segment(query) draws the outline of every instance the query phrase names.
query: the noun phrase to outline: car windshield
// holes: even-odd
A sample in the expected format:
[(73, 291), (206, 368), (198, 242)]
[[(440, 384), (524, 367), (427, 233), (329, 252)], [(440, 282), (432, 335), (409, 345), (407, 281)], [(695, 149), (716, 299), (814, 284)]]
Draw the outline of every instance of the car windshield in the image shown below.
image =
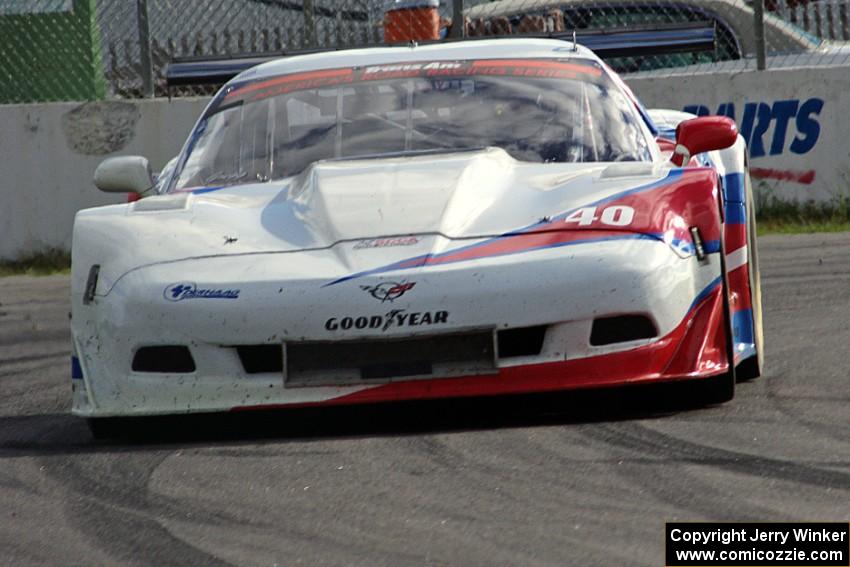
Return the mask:
[(293, 176), (318, 160), (399, 155), (493, 147), (502, 148), (518, 161), (537, 163), (644, 161), (652, 159), (647, 139), (634, 106), (594, 60), (502, 60), (450, 61), (336, 69), (286, 75), (232, 86), (218, 96), (197, 127), (174, 185), (176, 190), (261, 182)]

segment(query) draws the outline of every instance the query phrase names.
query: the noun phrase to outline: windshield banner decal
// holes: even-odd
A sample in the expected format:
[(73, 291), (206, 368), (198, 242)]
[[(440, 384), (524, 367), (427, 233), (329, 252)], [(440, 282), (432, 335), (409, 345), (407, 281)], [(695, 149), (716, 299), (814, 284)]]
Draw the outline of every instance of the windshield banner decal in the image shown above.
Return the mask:
[(325, 88), (356, 82), (406, 78), (433, 78), (463, 76), (499, 76), (550, 79), (579, 79), (590, 81), (603, 78), (601, 66), (590, 60), (493, 59), (489, 60), (467, 60), (397, 63), (382, 65), (372, 65), (361, 68), (341, 68), (289, 74), (233, 86), (215, 111), (236, 102), (249, 103), (301, 90)]

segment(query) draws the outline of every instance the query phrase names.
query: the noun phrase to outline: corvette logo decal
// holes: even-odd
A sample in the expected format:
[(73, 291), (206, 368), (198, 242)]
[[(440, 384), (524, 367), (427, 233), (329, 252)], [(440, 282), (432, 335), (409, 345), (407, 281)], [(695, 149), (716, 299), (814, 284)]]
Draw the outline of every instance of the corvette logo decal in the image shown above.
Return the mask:
[(163, 297), (169, 301), (174, 302), (191, 299), (238, 299), (241, 290), (237, 289), (227, 289), (199, 288), (195, 283), (187, 282), (181, 282), (168, 285), (163, 292)]
[(409, 291), (416, 285), (415, 282), (384, 282), (374, 286), (361, 286), (361, 288), (375, 298), (382, 302), (392, 302)]

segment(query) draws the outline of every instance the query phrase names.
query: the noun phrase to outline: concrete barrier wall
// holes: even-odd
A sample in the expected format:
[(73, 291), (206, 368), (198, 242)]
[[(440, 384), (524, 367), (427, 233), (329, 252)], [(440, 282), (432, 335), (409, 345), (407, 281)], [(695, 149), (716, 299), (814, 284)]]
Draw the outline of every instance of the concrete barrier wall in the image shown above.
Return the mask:
[(769, 192), (782, 199), (827, 201), (841, 195), (848, 196), (850, 186), (850, 68), (844, 66), (792, 69), (778, 69), (759, 72), (731, 72), (656, 78), (632, 78), (628, 82), (637, 95), (650, 108), (668, 108), (700, 114), (722, 114), (734, 118), (749, 146), (751, 171), (756, 189)]
[(92, 185), (92, 176), (97, 165), (107, 156), (139, 154), (148, 157), (156, 171), (178, 153), (189, 131), (206, 104), (205, 98), (132, 102), (62, 103), (0, 106), (0, 197), (0, 259), (12, 259), (50, 247), (70, 249), (74, 213), (79, 209), (124, 201), (127, 197), (102, 193)]
[[(0, 214), (0, 259), (11, 259), (49, 247), (69, 248), (74, 214), (78, 209), (122, 201), (124, 197), (99, 193), (90, 182), (98, 163), (107, 156), (140, 154), (148, 157), (156, 170), (176, 154), (208, 100), (201, 98), (131, 102), (111, 101), (79, 105), (74, 103), (0, 106), (0, 193), (3, 203)], [(755, 72), (723, 73), (657, 78), (632, 78), (628, 82), (647, 106), (685, 110), (700, 114), (719, 113), (734, 117), (750, 145), (752, 169), (758, 189), (771, 191), (781, 198), (827, 200), (839, 194), (847, 195), (850, 173), (850, 67), (837, 67)]]

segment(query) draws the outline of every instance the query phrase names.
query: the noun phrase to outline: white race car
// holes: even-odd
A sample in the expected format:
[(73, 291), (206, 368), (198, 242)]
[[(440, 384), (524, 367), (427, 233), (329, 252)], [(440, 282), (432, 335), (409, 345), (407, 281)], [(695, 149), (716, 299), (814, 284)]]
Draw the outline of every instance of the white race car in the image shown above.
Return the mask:
[(73, 413), (88, 418), (97, 434), (112, 417), (534, 392), (689, 379), (709, 403), (731, 399), (737, 374), (753, 378), (761, 368), (761, 319), (752, 207), (744, 144), (730, 119), (644, 110), (623, 82), (591, 51), (570, 41), (511, 38), (329, 52), (278, 59), (246, 70), (227, 83), (205, 110), (177, 159), (155, 185), (145, 158), (113, 157), (99, 167), (94, 180), (102, 190), (147, 193), (136, 202), (79, 211), (75, 220), (72, 257)]

